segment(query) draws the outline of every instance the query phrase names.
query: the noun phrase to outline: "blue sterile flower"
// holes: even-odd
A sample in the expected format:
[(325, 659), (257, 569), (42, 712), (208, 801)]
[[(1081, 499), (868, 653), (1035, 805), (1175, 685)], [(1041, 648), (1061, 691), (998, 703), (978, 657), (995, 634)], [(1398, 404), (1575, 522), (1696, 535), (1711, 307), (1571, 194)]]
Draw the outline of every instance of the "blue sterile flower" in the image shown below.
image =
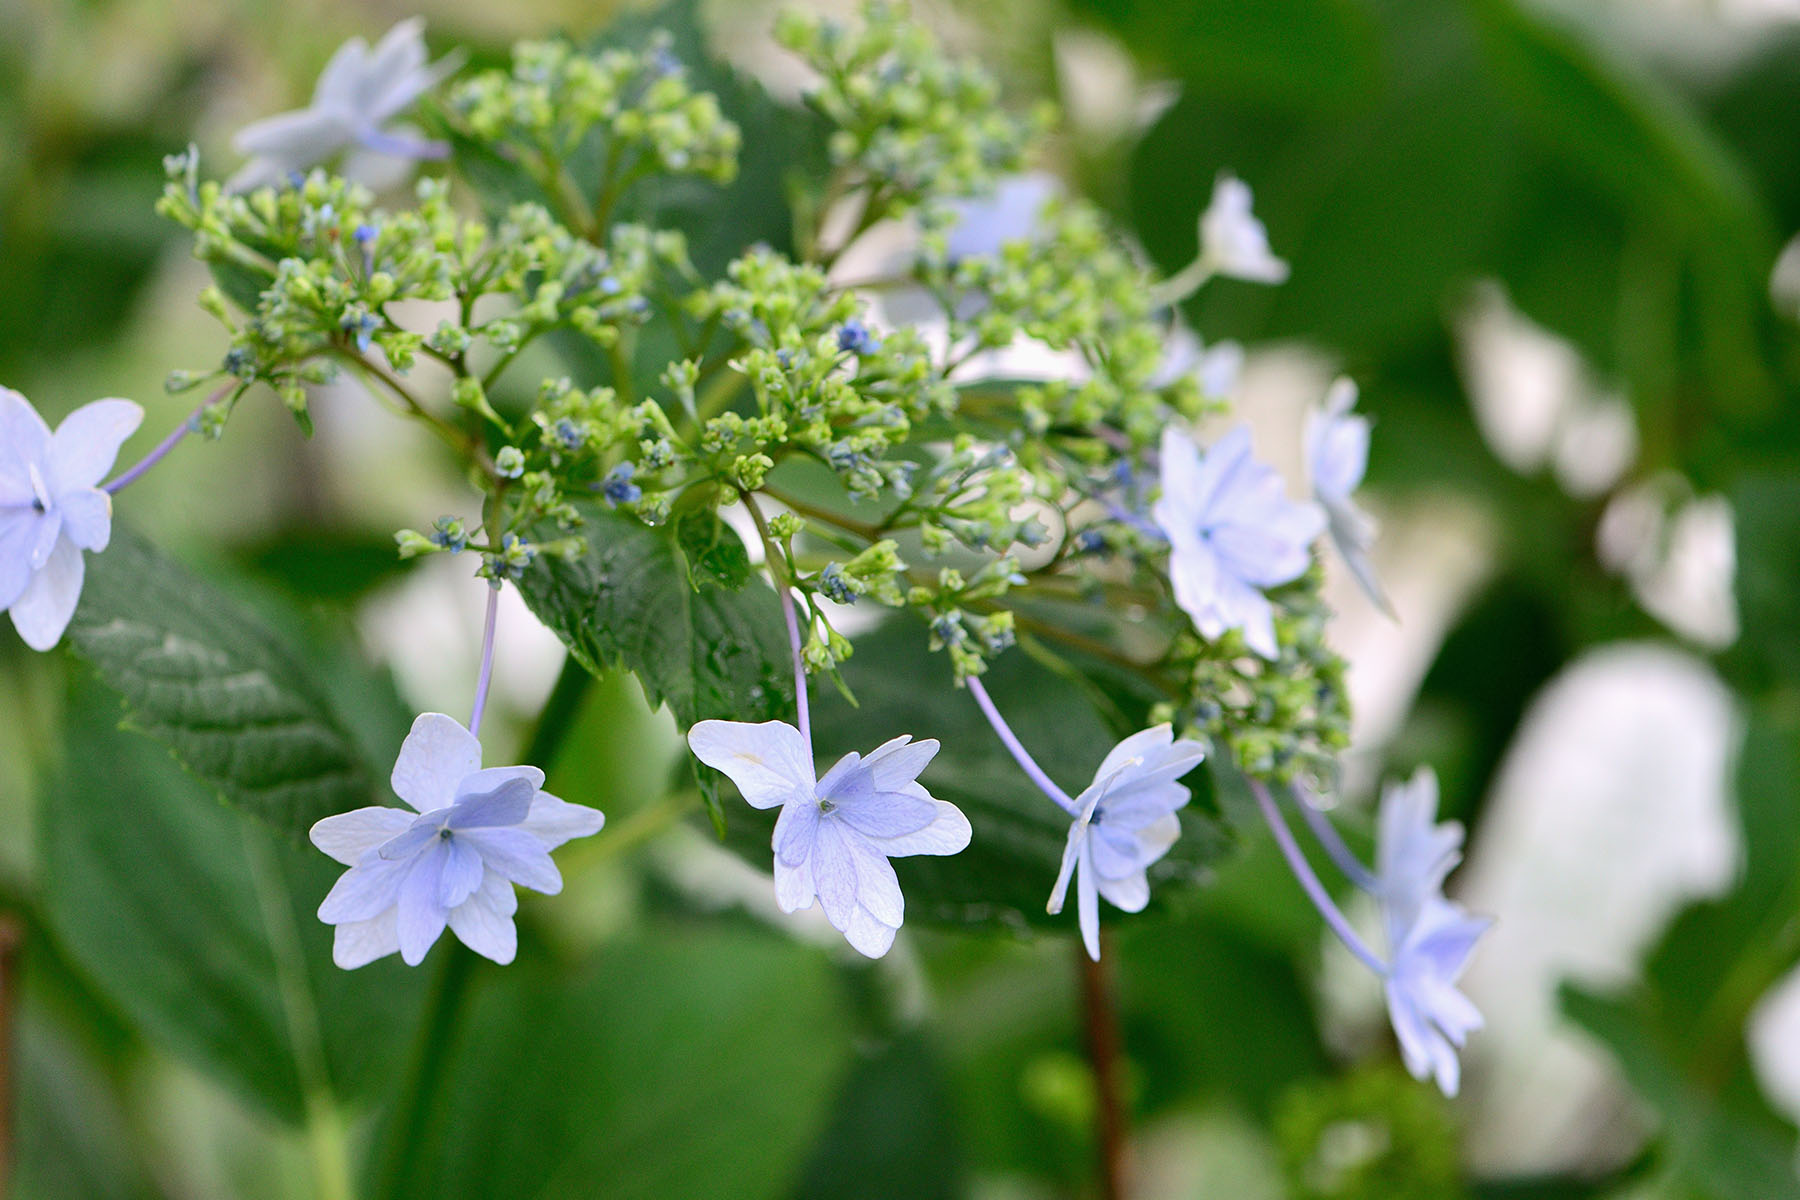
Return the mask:
[(623, 461), (612, 468), (601, 482), (601, 492), (608, 504), (613, 506), (638, 502), (642, 496), (642, 488), (632, 482), (636, 467), (632, 461)]
[(958, 853), (970, 843), (971, 827), (958, 807), (930, 796), (916, 778), (940, 748), (936, 740), (913, 742), (908, 735), (889, 740), (865, 757), (854, 752), (843, 757), (821, 779), (816, 777), (807, 740), (796, 727), (781, 722), (751, 723), (710, 720), (698, 723), (689, 731), (689, 743), (699, 760), (731, 777), (748, 803), (760, 809), (781, 808), (772, 839), (776, 901), (785, 913), (812, 907), (816, 898), (828, 920), (861, 953), (872, 958), (886, 954), (904, 917), (903, 898), (889, 858), (910, 855), (945, 855)]
[(1162, 495), (1152, 508), (1152, 517), (1170, 541), (1170, 575), (1177, 604), (1190, 615), (1203, 637), (1214, 640), (1231, 628), (1240, 628), (1250, 649), (1270, 660), (1278, 656), (1272, 607), (1262, 590), (1299, 578), (1310, 562), (1309, 546), (1325, 522), (1316, 506), (1288, 500), (1277, 472), (1252, 458), (1249, 429), (1239, 425), (1203, 456), (1188, 434), (1172, 426), (1164, 431), (1161, 446)]
[(1368, 418), (1351, 413), (1359, 397), (1355, 383), (1342, 377), (1331, 384), (1322, 409), (1309, 415), (1305, 436), (1307, 465), (1315, 499), (1324, 510), (1332, 542), (1369, 599), (1391, 617), (1394, 612), (1381, 586), (1369, 554), (1377, 532), (1374, 521), (1353, 502), (1352, 495), (1360, 485), (1366, 471), (1371, 427)]
[(1146, 869), (1165, 855), (1179, 836), (1180, 824), (1176, 812), (1190, 801), (1189, 790), (1177, 782), (1206, 756), (1202, 744), (1186, 739), (1175, 741), (1168, 723), (1129, 736), (1106, 756), (1089, 787), (1078, 796), (1061, 866), (1046, 911), (1060, 913), (1073, 875), (1077, 893), (1078, 921), (1086, 950), (1096, 962), (1100, 958), (1098, 901), (1101, 896), (1125, 912), (1140, 912), (1150, 899)]
[(1458, 1053), (1469, 1035), (1484, 1025), (1480, 1012), (1455, 985), (1465, 969), (1477, 941), (1493, 923), (1487, 918), (1474, 916), (1436, 895), (1427, 898), (1394, 947), (1384, 989), (1390, 1018), (1408, 1070), (1417, 1079), (1433, 1078), (1447, 1097), (1456, 1095), (1461, 1080)]
[(392, 807), (368, 807), (318, 821), (309, 832), (314, 845), (349, 868), (320, 905), (319, 919), (335, 927), (333, 958), (338, 966), (350, 970), (397, 951), (408, 965), (418, 965), (447, 926), (471, 949), (499, 963), (510, 963), (516, 952), (514, 883), (551, 895), (561, 890), (562, 880), (549, 852), (570, 839), (597, 833), (605, 821), (599, 810), (566, 802), (542, 790), (543, 772), (530, 766), (482, 769), (480, 741), (454, 719), (438, 712), (417, 717), (396, 761), (391, 780), (393, 790), (413, 811)]
[(875, 338), (860, 320), (853, 318), (844, 323), (837, 332), (837, 343), (840, 350), (861, 356), (871, 354), (879, 350), (882, 342)]
[(428, 65), (421, 18), (414, 18), (395, 25), (372, 49), (358, 36), (340, 47), (322, 71), (309, 106), (258, 121), (239, 131), (232, 144), (250, 159), (228, 183), (229, 190), (242, 191), (288, 179), (342, 151), (352, 151), (341, 172), (354, 180), (379, 171), (375, 160), (441, 158), (449, 152), (445, 143), (425, 140), (403, 130), (389, 130), (386, 125), (457, 67), (460, 60), (452, 56)]
[(103, 551), (110, 541), (111, 496), (98, 486), (115, 461), (120, 446), (140, 425), (144, 412), (137, 404), (121, 399), (103, 399), (74, 410), (53, 433), (34, 408), (17, 392), (0, 386), (0, 610), (7, 610), (19, 635), (34, 650), (50, 650), (60, 640), (74, 612), (84, 580), (83, 551)]

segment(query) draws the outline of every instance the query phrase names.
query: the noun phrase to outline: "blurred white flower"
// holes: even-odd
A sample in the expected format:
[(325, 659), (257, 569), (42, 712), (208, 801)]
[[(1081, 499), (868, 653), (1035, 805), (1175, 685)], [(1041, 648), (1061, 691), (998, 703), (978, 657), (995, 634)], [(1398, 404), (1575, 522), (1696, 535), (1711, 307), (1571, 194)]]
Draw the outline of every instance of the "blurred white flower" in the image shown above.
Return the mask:
[(1309, 414), (1305, 436), (1307, 468), (1315, 499), (1324, 510), (1331, 539), (1364, 592), (1377, 607), (1392, 617), (1394, 612), (1377, 577), (1370, 554), (1377, 531), (1375, 523), (1351, 498), (1366, 473), (1371, 424), (1366, 417), (1351, 412), (1359, 395), (1354, 381), (1340, 377), (1330, 386), (1322, 410)]
[(1288, 279), (1289, 265), (1272, 253), (1265, 227), (1252, 211), (1253, 196), (1249, 186), (1229, 173), (1223, 173), (1217, 179), (1209, 206), (1200, 217), (1200, 260), (1214, 273), (1252, 282), (1278, 284)]
[(1493, 924), (1490, 919), (1471, 916), (1439, 896), (1431, 896), (1404, 931), (1404, 939), (1394, 947), (1385, 986), (1389, 1014), (1407, 1069), (1417, 1080), (1432, 1076), (1446, 1096), (1455, 1096), (1460, 1086), (1460, 1065), (1457, 1053), (1469, 1034), (1483, 1027), (1481, 1013), (1455, 985), (1466, 967), (1476, 941)]
[(413, 18), (397, 24), (371, 49), (361, 37), (351, 38), (336, 51), (320, 75), (310, 105), (246, 125), (233, 140), (234, 148), (251, 158), (228, 182), (228, 190), (242, 191), (282, 181), (343, 151), (353, 152), (342, 166), (345, 177), (367, 181), (390, 174), (395, 160), (442, 158), (449, 150), (444, 143), (422, 139), (403, 129), (386, 129), (389, 122), (460, 65), (460, 57), (450, 56), (428, 65), (421, 18)]

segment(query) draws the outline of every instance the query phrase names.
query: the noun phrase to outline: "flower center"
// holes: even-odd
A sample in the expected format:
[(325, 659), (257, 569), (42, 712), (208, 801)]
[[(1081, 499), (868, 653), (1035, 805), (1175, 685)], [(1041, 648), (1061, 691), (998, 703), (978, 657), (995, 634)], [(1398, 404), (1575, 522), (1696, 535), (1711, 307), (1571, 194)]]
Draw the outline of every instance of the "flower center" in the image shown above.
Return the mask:
[(822, 799), (818, 802), (821, 815), (829, 814), (835, 810), (837, 806), (831, 799)]

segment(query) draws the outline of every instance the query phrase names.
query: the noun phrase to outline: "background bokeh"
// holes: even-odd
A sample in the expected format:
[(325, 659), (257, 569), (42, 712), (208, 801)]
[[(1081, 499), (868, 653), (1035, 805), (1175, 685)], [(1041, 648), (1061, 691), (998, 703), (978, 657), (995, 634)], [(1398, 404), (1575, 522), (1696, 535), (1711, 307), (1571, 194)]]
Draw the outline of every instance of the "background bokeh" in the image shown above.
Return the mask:
[[(1238, 402), (1277, 463), (1334, 373), (1350, 373), (1377, 423), (1367, 493), (1384, 529), (1376, 556), (1402, 619), (1391, 624), (1335, 576), (1330, 586), (1358, 713), (1339, 819), (1365, 850), (1378, 782), (1430, 763), (1471, 842), (1452, 894), (1499, 920), (1466, 981), (1490, 1024), (1469, 1046), (1464, 1094), (1450, 1102), (1401, 1073), (1374, 987), (1326, 937), (1269, 847), (1247, 838), (1209, 888), (1158, 917), (1119, 925), (1112, 947), (1134, 1131), (1135, 1196), (1773, 1199), (1800, 1195), (1793, 1122), (1800, 1108), (1800, 477), (1800, 262), (1776, 264), (1800, 217), (1800, 5), (1769, 0), (989, 0), (914, 6), (952, 44), (989, 62), (1017, 101), (1054, 97), (1068, 120), (1044, 168), (1104, 204), (1167, 272), (1193, 256), (1196, 216), (1221, 168), (1248, 180), (1292, 280), (1276, 289), (1220, 281), (1187, 305), (1196, 329), (1250, 347)], [(329, 985), (328, 1028), (310, 1028), (274, 996), (330, 935), (306, 917), (333, 873), (321, 856), (247, 835), (145, 740), (111, 736), (119, 711), (70, 659), (31, 654), (0, 635), (0, 1029), (10, 1044), (9, 1182), (22, 1198), (320, 1196), (320, 1138), (347, 1139), (369, 1195), (1057, 1198), (1092, 1194), (1092, 1106), (1070, 943), (913, 930), (880, 965), (854, 961), (821, 921), (776, 920), (766, 881), (712, 845), (673, 781), (679, 743), (629, 680), (605, 680), (582, 696), (550, 786), (609, 813), (608, 833), (562, 854), (568, 893), (523, 907), (521, 962), (501, 973), (440, 948), (416, 973), (387, 963)], [(228, 173), (233, 129), (301, 101), (334, 46), (422, 10), (433, 45), (497, 61), (512, 37), (601, 28), (607, 4), (0, 0), (0, 377), (55, 417), (100, 394), (136, 397), (166, 429), (191, 401), (161, 394), (167, 370), (215, 362), (223, 343), (192, 299), (206, 281), (181, 231), (152, 214), (165, 154), (197, 140), (211, 175)], [(275, 403), (246, 403), (222, 444), (188, 446), (132, 492), (122, 518), (344, 664), (345, 691), (460, 712), (474, 671), (482, 595), (458, 561), (395, 562), (390, 532), (455, 507), (455, 477), (415, 431), (349, 393), (319, 398), (310, 442)], [(561, 647), (509, 604), (490, 759), (514, 762), (559, 678)], [(700, 5), (712, 47), (786, 96), (798, 87), (767, 37), (773, 4)], [(418, 1112), (380, 1102), (384, 1079), (431, 1071)], [(432, 992), (466, 989), (454, 1029), (420, 1028)], [(181, 824), (191, 862), (131, 833), (150, 819)], [(349, 1064), (350, 1095), (321, 1096), (307, 1059)], [(369, 744), (399, 742), (370, 700)]]

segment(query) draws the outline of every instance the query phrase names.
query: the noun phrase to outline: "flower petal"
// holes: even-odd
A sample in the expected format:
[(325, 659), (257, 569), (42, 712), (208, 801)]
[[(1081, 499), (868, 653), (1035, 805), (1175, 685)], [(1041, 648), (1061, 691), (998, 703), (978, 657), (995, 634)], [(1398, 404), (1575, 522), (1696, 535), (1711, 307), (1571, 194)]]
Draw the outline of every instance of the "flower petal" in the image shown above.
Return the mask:
[(103, 551), (109, 545), (112, 516), (112, 504), (110, 495), (98, 489), (88, 488), (64, 493), (57, 501), (57, 508), (62, 520), (63, 533), (80, 549), (93, 552)]
[(879, 791), (858, 797), (837, 807), (835, 815), (859, 833), (878, 838), (896, 838), (918, 832), (932, 823), (937, 815), (936, 802), (929, 797), (894, 791)]
[(411, 869), (412, 860), (396, 861), (383, 859), (375, 855), (367, 855), (362, 862), (342, 875), (318, 908), (318, 918), (328, 925), (370, 920), (396, 905), (401, 886)]
[(394, 807), (374, 806), (325, 818), (315, 823), (309, 832), (309, 838), (316, 847), (341, 863), (354, 867), (371, 851), (408, 829), (416, 819), (414, 814)]
[(849, 849), (845, 843), (842, 830), (836, 821), (820, 821), (809, 860), (819, 900), (828, 920), (840, 932), (846, 929), (854, 908), (858, 902), (856, 869)]
[(35, 498), (27, 468), (34, 463), (41, 468), (47, 461), (53, 433), (34, 408), (19, 392), (0, 386), (0, 506), (29, 506)]
[(462, 836), (453, 836), (443, 840), (444, 856), (437, 900), (445, 909), (453, 909), (467, 901), (481, 885), (487, 872), (480, 852)]
[(9, 609), (15, 627), (26, 644), (35, 650), (46, 651), (54, 647), (61, 638), (76, 608), (84, 577), (84, 565), (80, 551), (66, 539), (59, 539), (43, 568), (35, 573), (23, 592)]
[(778, 817), (772, 838), (772, 846), (778, 863), (796, 866), (806, 861), (812, 853), (820, 818), (820, 809), (818, 803), (802, 799), (784, 805)]
[(938, 752), (940, 744), (935, 738), (913, 742), (909, 735), (902, 735), (883, 744), (864, 758), (861, 763), (872, 775), (875, 788), (879, 791), (892, 792), (903, 790), (904, 786), (914, 782)]
[(30, 507), (0, 507), (0, 610), (10, 607), (24, 591), (30, 582), (34, 572), (30, 562), (31, 548), (36, 539), (38, 526), (43, 518)]
[(61, 505), (65, 493), (96, 487), (115, 462), (120, 448), (142, 423), (144, 412), (141, 406), (127, 400), (110, 398), (93, 402), (76, 409), (63, 420), (53, 435), (47, 459), (46, 479)]
[[(485, 827), (510, 827), (519, 825), (530, 812), (542, 773), (532, 769), (531, 775), (507, 774), (503, 768), (498, 779), (492, 778), (497, 772), (483, 771), (467, 777), (459, 789), (458, 799), (451, 809), (447, 822), (449, 828), (458, 830)], [(470, 784), (486, 777), (493, 783), (491, 790), (478, 790)]]
[(391, 907), (370, 920), (340, 923), (334, 928), (333, 961), (341, 969), (352, 970), (399, 950), (396, 910)]
[(495, 873), (487, 872), (475, 893), (448, 912), (448, 924), (455, 935), (470, 949), (501, 965), (509, 964), (516, 957), (517, 933), (512, 914), (517, 908), (511, 885)]
[(869, 838), (873, 845), (889, 858), (916, 855), (949, 855), (959, 853), (970, 844), (972, 833), (969, 821), (959, 808), (949, 802), (933, 799), (936, 815), (930, 824), (916, 832), (893, 838)]
[(512, 882), (546, 894), (557, 894), (562, 888), (561, 876), (543, 843), (531, 834), (519, 828), (478, 828), (460, 832), (456, 836), (473, 844), (489, 868)]
[(750, 805), (764, 809), (781, 805), (798, 793), (811, 797), (816, 780), (806, 741), (795, 726), (773, 721), (757, 724), (707, 719), (694, 725), (687, 736), (691, 748), (699, 760), (729, 776)]
[(904, 919), (904, 899), (895, 873), (887, 857), (851, 830), (839, 829), (839, 837), (851, 860), (856, 874), (857, 903), (884, 924), (898, 927)]
[(814, 902), (816, 893), (813, 881), (812, 865), (810, 860), (804, 860), (795, 865), (790, 866), (777, 859), (774, 863), (773, 874), (777, 904), (783, 912), (791, 913), (810, 907)]
[(1146, 874), (1142, 870), (1111, 879), (1103, 875), (1097, 877), (1096, 886), (1099, 894), (1122, 911), (1134, 913), (1142, 911), (1147, 905), (1150, 897), (1150, 890)]
[(605, 819), (603, 813), (591, 807), (570, 803), (540, 790), (533, 799), (527, 817), (518, 827), (537, 838), (547, 850), (552, 850), (574, 838), (589, 836), (602, 830)]
[(858, 904), (854, 909), (843, 932), (849, 944), (860, 953), (871, 959), (883, 957), (891, 948), (898, 929), (884, 923), (866, 908)]
[(391, 778), (392, 789), (401, 799), (421, 812), (447, 807), (453, 803), (462, 780), (480, 769), (481, 749), (479, 741), (455, 719), (440, 713), (423, 713), (416, 718), (398, 756)]
[(1087, 843), (1084, 838), (1079, 854), (1076, 883), (1079, 925), (1084, 945), (1090, 958), (1097, 962), (1100, 958), (1098, 897), (1095, 875)]

